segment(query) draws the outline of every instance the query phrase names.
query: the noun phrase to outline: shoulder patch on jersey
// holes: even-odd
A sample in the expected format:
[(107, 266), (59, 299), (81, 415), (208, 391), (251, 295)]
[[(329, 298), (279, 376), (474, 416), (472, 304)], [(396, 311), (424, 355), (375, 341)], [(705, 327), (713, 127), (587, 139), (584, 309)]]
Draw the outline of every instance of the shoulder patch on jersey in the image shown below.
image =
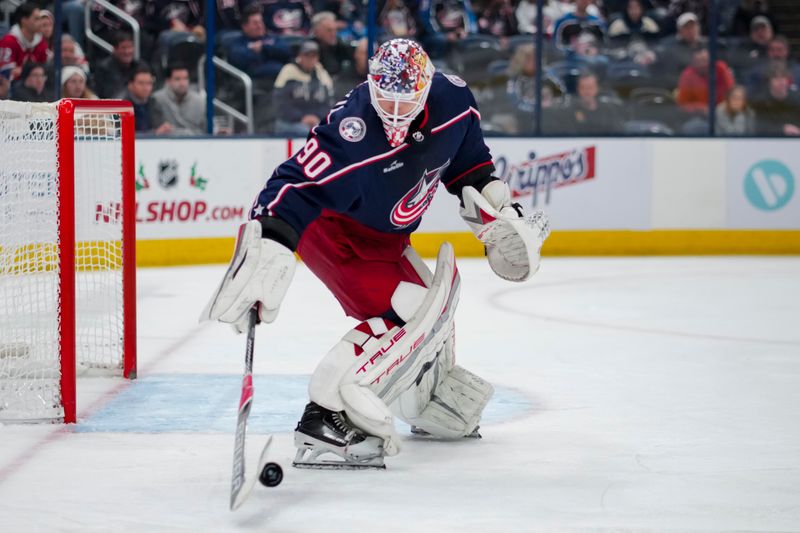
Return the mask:
[(462, 79), (456, 75), (448, 74), (444, 74), (444, 77), (450, 81), (453, 85), (460, 87), (466, 87), (466, 82)]
[(347, 117), (342, 119), (339, 126), (339, 132), (342, 138), (350, 142), (359, 142), (366, 136), (366, 124), (360, 117)]

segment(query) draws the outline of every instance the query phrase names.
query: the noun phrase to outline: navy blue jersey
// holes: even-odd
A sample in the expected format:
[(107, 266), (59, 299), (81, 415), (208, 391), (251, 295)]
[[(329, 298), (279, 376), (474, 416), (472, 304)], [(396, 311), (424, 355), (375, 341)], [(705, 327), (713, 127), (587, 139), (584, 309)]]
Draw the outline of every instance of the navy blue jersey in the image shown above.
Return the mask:
[(299, 235), (324, 210), (334, 211), (380, 232), (411, 233), (417, 228), (440, 182), (455, 194), (463, 186), (484, 179), (493, 172), (491, 156), (480, 129), (480, 116), (472, 93), (460, 78), (436, 73), (434, 77), (425, 108), (412, 124), (405, 142), (393, 149), (387, 140), (381, 120), (371, 105), (368, 85), (362, 83), (332, 109), (324, 120), (310, 132), (305, 145), (295, 156), (278, 166), (257, 198), (250, 216), (255, 217), (270, 215), (286, 221)]

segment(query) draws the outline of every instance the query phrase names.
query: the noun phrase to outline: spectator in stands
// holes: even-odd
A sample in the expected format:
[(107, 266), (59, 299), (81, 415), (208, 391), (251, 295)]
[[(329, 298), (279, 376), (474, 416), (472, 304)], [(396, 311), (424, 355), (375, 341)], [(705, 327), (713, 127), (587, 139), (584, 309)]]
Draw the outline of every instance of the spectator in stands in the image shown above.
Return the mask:
[(204, 94), (190, 89), (189, 82), (189, 70), (185, 65), (175, 64), (167, 68), (165, 84), (163, 88), (152, 94), (152, 120), (151, 124), (157, 134), (172, 135), (201, 135), (206, 133), (206, 99)]
[(696, 14), (691, 12), (687, 12), (680, 15), (677, 19), (677, 34), (663, 39), (657, 53), (659, 59), (658, 68), (663, 86), (673, 88), (677, 82), (681, 72), (691, 63), (694, 49), (706, 46), (707, 41), (701, 34), (699, 20)]
[(752, 21), (757, 17), (763, 17), (767, 19), (773, 29), (777, 28), (776, 21), (770, 12), (767, 0), (741, 0), (740, 4), (734, 16), (733, 25), (731, 34), (743, 36), (750, 34), (752, 30)]
[(792, 88), (789, 74), (786, 69), (777, 66), (770, 71), (767, 82), (766, 93), (761, 94), (758, 98), (754, 98), (753, 105), (756, 115), (756, 133), (761, 135), (782, 136), (780, 135), (795, 136), (800, 135), (800, 97), (797, 90)]
[(314, 15), (311, 20), (311, 33), (314, 41), (319, 45), (320, 53), (320, 63), (331, 76), (336, 76), (346, 64), (352, 62), (353, 58), (353, 48), (340, 40), (337, 34), (336, 16), (332, 13), (323, 11)]
[(333, 101), (333, 83), (331, 78), (319, 62), (319, 46), (313, 39), (302, 43), (295, 61), (284, 66), (277, 78), (273, 95), (276, 111), (275, 134), (306, 136), (309, 130), (318, 124), (327, 113)]
[(352, 62), (334, 78), (334, 86), (335, 90), (334, 94), (336, 98), (341, 98), (358, 85), (367, 79), (368, 69), (368, 42), (365, 37), (364, 39), (359, 40), (354, 50), (354, 57)]
[[(584, 32), (571, 42), (571, 47), (566, 54), (565, 63), (569, 65), (572, 72), (589, 70), (598, 74), (606, 72), (607, 67), (610, 63), (610, 58), (603, 53), (602, 43), (593, 32)], [(577, 77), (573, 75), (565, 76), (565, 82), (570, 93), (574, 93)]]
[(280, 70), (291, 58), (290, 50), (273, 37), (268, 37), (260, 6), (256, 5), (251, 5), (244, 9), (241, 29), (243, 33), (229, 45), (228, 56), (231, 63), (254, 78), (265, 81), (271, 87)]
[(256, 0), (257, 3), (262, 6), (262, 13), (265, 24), (270, 35), (307, 35), (310, 28), (310, 19), (311, 9), (307, 0)]
[(12, 17), (14, 23), (9, 32), (0, 39), (0, 70), (4, 67), (11, 69), (11, 79), (16, 80), (20, 78), (24, 66), (27, 62), (31, 62), (43, 64), (47, 62), (48, 56), (48, 48), (47, 43), (40, 33), (40, 11), (34, 2), (27, 2), (18, 6)]
[(90, 66), (82, 50), (74, 38), (69, 33), (63, 33), (61, 39), (61, 66), (79, 66), (88, 75), (90, 71)]
[(424, 29), (423, 43), (428, 54), (433, 58), (439, 58), (443, 57), (452, 50), (454, 44), (462, 40), (468, 35), (477, 33), (477, 20), (469, 0), (420, 0), (419, 16)]
[[(516, 48), (511, 58), (506, 74), (508, 78), (506, 86), (506, 96), (505, 100), (510, 108), (507, 113), (500, 112), (489, 118), (490, 122), (499, 130), (505, 133), (514, 134), (533, 133), (535, 124), (537, 96), (535, 78), (537, 70), (535, 55), (535, 48), (533, 44), (523, 44)], [(544, 73), (541, 94), (541, 108), (545, 110), (555, 107), (557, 97), (564, 93), (564, 88), (560, 81)]]
[(131, 73), (135, 67), (134, 58), (134, 42), (131, 34), (123, 31), (113, 33), (112, 40), (113, 50), (111, 55), (101, 60), (95, 65), (93, 86), (100, 98), (116, 98), (123, 92)]
[(608, 28), (608, 36), (611, 45), (619, 47), (626, 47), (633, 42), (642, 41), (649, 43), (655, 40), (660, 36), (661, 30), (657, 22), (652, 18), (644, 14), (644, 7), (641, 0), (628, 0), (624, 13), (620, 16), (611, 22)]
[[(154, 84), (154, 77), (150, 68), (145, 63), (139, 63), (132, 71), (128, 82), (126, 91), (122, 98), (132, 103), (135, 117), (135, 127), (137, 132), (148, 133), (153, 129), (151, 120), (152, 110), (152, 96)], [(171, 126), (168, 122), (161, 123), (161, 131), (156, 131), (157, 134), (166, 134)]]
[(606, 134), (614, 134), (622, 131), (622, 123), (620, 110), (598, 99), (600, 88), (598, 80), (595, 74), (587, 72), (580, 75), (577, 82), (577, 97), (572, 99), (567, 109), (567, 114), (570, 118), (570, 133), (581, 135)]
[(408, 5), (402, 0), (386, 0), (377, 17), (377, 24), (380, 29), (382, 39), (388, 40), (394, 38), (416, 38), (420, 32), (414, 14)]
[(41, 9), (39, 12), (39, 30), (42, 36), (42, 38), (46, 43), (48, 48), (47, 53), (48, 62), (52, 61), (54, 53), (54, 17), (53, 13), (45, 9)]
[(62, 68), (61, 73), (61, 84), (62, 82), (61, 95), (62, 98), (74, 98), (95, 99), (99, 98), (87, 87), (87, 75), (80, 67), (74, 66), (67, 66)]
[(23, 66), (20, 77), (12, 87), (12, 99), (17, 101), (38, 102), (46, 102), (52, 100), (52, 95), (46, 89), (46, 81), (47, 77), (45, 68), (43, 64), (28, 61)]
[[(61, 39), (61, 66), (75, 66), (81, 68), (88, 77), (90, 70), (89, 64), (79, 46), (73, 37), (67, 33), (63, 33)], [(52, 60), (46, 67), (48, 79), (47, 89), (51, 94), (55, 94), (54, 85), (55, 81), (54, 70), (55, 66)]]
[(778, 35), (772, 39), (768, 46), (767, 53), (767, 57), (758, 61), (746, 74), (747, 91), (751, 94), (758, 92), (761, 88), (766, 86), (766, 81), (771, 70), (779, 66), (788, 71), (793, 85), (800, 84), (800, 64), (790, 58), (790, 48), (788, 40), (783, 35)]
[(481, 11), (478, 18), (478, 28), (480, 33), (492, 35), (501, 39), (518, 34), (516, 18), (511, 0), (490, 0), (486, 6)]
[(554, 33), (554, 42), (557, 47), (564, 49), (572, 49), (581, 35), (588, 34), (594, 36), (597, 41), (601, 43), (604, 41), (606, 30), (605, 24), (602, 19), (595, 15), (589, 14), (589, 8), (592, 4), (592, 0), (575, 0), (575, 11), (564, 16), (556, 22)]
[[(545, 35), (549, 38), (553, 36), (556, 22), (572, 11), (572, 6), (567, 2), (560, 0), (544, 0), (543, 12), (544, 20), (543, 26)], [(519, 32), (525, 34), (536, 34), (537, 30), (537, 24), (536, 20), (537, 12), (537, 7), (536, 0), (521, 0), (518, 5), (515, 12)]]
[[(366, 3), (359, 0), (312, 0), (311, 4), (313, 13), (319, 13), (324, 11), (328, 11), (334, 13), (336, 17), (338, 35), (341, 40), (348, 43), (356, 41), (366, 36)], [(380, 2), (377, 9), (381, 11)], [(409, 0), (413, 2), (416, 0)]]
[[(691, 64), (683, 70), (680, 76), (677, 89), (677, 102), (682, 109), (691, 113), (708, 114), (709, 86), (709, 68), (710, 64), (708, 51), (702, 46), (694, 50)], [(724, 61), (718, 60), (715, 66), (716, 72), (716, 104), (722, 102), (735, 84), (732, 72)]]
[(748, 105), (746, 91), (743, 86), (737, 85), (730, 90), (725, 100), (717, 105), (715, 112), (715, 130), (718, 135), (752, 135), (755, 131), (755, 114), (752, 108)]
[(731, 52), (730, 60), (735, 71), (744, 73), (752, 69), (760, 62), (765, 60), (768, 56), (768, 50), (769, 44), (774, 37), (773, 27), (769, 19), (764, 16), (760, 15), (755, 17), (751, 20), (749, 37)]

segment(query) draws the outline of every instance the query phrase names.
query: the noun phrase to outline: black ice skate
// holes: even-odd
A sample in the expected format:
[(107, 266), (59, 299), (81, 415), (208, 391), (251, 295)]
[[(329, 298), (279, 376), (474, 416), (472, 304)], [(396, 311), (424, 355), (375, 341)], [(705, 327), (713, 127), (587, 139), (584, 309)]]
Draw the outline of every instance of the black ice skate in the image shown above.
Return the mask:
[[(342, 413), (331, 411), (311, 401), (306, 407), (304, 413), (295, 430), (295, 445), (298, 449), (293, 465), (298, 468), (339, 469), (385, 468), (384, 461), (383, 440), (374, 436), (367, 435), (350, 424)], [(332, 460), (318, 459), (322, 454), (334, 454), (341, 460)]]

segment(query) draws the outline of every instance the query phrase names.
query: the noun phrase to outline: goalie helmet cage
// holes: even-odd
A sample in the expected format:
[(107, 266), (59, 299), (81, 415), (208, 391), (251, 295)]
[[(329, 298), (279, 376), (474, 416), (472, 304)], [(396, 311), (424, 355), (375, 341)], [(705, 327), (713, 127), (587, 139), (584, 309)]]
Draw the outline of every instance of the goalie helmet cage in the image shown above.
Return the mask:
[(0, 101), (0, 422), (76, 422), (76, 370), (89, 375), (121, 374), (130, 380), (136, 377), (134, 112), (130, 103), (117, 100), (66, 99), (46, 104)]

